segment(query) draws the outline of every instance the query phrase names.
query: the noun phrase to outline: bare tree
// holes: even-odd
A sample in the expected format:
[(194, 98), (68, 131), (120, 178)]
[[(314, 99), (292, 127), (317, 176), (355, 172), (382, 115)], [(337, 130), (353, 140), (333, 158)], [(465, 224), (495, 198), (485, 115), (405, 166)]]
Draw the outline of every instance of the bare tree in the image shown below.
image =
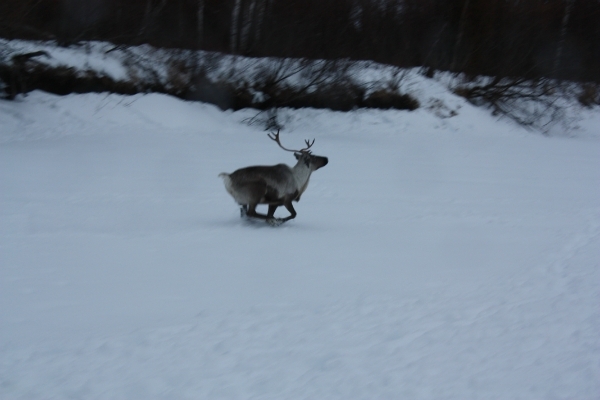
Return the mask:
[(147, 33), (150, 27), (154, 22), (157, 17), (166, 5), (168, 0), (161, 0), (157, 5), (153, 6), (153, 0), (147, 0), (144, 16), (143, 22), (139, 32), (139, 36), (143, 38)]
[(470, 0), (464, 0), (464, 2), (460, 18), (458, 32), (454, 48), (452, 61), (450, 65), (450, 70), (455, 71), (457, 67), (458, 60), (461, 43), (463, 39), (466, 23), (467, 17), (467, 13), (469, 5)]
[(204, 18), (205, 0), (198, 0), (197, 18), (196, 37), (196, 45), (198, 49), (203, 45), (204, 33)]
[(560, 64), (565, 42), (566, 38), (567, 28), (573, 6), (574, 0), (566, 0), (565, 10), (562, 21), (560, 30), (560, 34), (555, 57), (552, 75), (554, 78), (558, 78)]
[(253, 26), (254, 13), (256, 6), (256, 0), (251, 0), (247, 3), (247, 7), (244, 7), (244, 11), (242, 20), (242, 24), (240, 38), (240, 51), (244, 52), (248, 50), (251, 31)]
[(256, 46), (260, 41), (261, 37), (262, 25), (264, 21), (266, 10), (266, 6), (267, 0), (257, 0), (258, 4), (256, 8), (256, 16), (255, 21), (254, 36), (253, 41)]
[(231, 21), (230, 40), (230, 51), (232, 54), (236, 54), (238, 50), (239, 32), (239, 20), (241, 12), (241, 0), (235, 0), (234, 6), (233, 8)]

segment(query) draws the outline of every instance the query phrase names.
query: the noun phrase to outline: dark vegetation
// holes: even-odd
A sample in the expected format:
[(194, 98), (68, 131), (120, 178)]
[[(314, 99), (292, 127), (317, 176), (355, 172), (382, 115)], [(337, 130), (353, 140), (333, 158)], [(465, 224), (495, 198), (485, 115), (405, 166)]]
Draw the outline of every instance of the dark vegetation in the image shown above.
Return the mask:
[[(150, 92), (164, 93), (188, 100), (202, 101), (214, 104), (223, 109), (253, 108), (264, 111), (284, 107), (299, 108), (308, 107), (347, 111), (357, 108), (402, 109), (413, 110), (419, 107), (418, 101), (409, 95), (400, 93), (399, 87), (403, 77), (393, 73), (387, 82), (379, 82), (381, 87), (374, 89), (369, 85), (357, 82), (351, 69), (356, 63), (346, 60), (274, 59), (269, 60), (255, 59), (252, 64), (255, 70), (251, 73), (238, 71), (233, 60), (214, 53), (199, 53), (165, 51), (167, 59), (159, 62), (160, 55), (150, 56), (151, 64), (139, 62), (126, 48), (114, 50), (119, 53), (116, 58), (130, 67), (128, 79), (118, 80), (94, 70), (79, 70), (64, 66), (51, 66), (44, 62), (51, 56), (44, 51), (14, 54), (8, 63), (0, 63), (0, 82), (4, 82), (5, 98), (12, 99), (22, 93), (37, 89), (60, 95), (71, 93), (104, 92), (127, 94)], [(164, 67), (160, 62), (165, 62), (168, 73), (163, 77), (155, 70)], [(208, 76), (209, 69), (220, 71), (218, 75)], [(243, 64), (242, 70), (249, 67)], [(288, 80), (293, 77), (293, 83)]]
[(578, 81), (600, 81), (600, 0), (84, 0), (3, 0), (0, 4), (0, 36), (7, 38), (52, 39), (66, 45), (83, 40), (100, 40), (129, 45), (147, 43), (160, 47), (199, 49), (259, 57), (268, 56), (321, 59), (343, 58), (369, 60), (403, 67), (421, 66), (476, 75), (499, 76), (516, 76), (530, 78), (548, 77)]
[[(512, 97), (521, 94), (532, 96), (549, 89), (547, 80), (584, 82), (579, 99), (585, 105), (597, 104), (600, 79), (600, 0), (85, 0), (3, 0), (0, 4), (0, 37), (53, 40), (65, 47), (81, 41), (99, 40), (125, 46), (147, 43), (158, 47), (196, 49), (255, 57), (267, 56), (313, 60), (371, 60), (400, 67), (421, 67), (429, 76), (440, 70), (460, 73), (467, 77), (488, 76), (497, 78), (491, 83), (483, 85), (465, 85), (458, 93), (476, 102), (486, 102), (500, 112)], [(0, 77), (13, 93), (18, 93), (21, 88), (39, 88), (55, 92), (111, 90), (116, 92), (157, 91), (215, 102), (234, 108), (250, 106), (262, 109), (280, 106), (298, 107), (309, 106), (344, 110), (356, 107), (403, 108), (413, 109), (419, 105), (406, 94), (392, 88), (366, 94), (365, 90), (348, 80), (326, 81), (316, 89), (307, 90), (282, 87), (273, 82), (263, 81), (260, 89), (269, 99), (257, 101), (252, 94), (257, 88), (232, 87), (229, 82), (207, 82), (200, 75), (194, 80), (195, 91), (176, 89), (178, 85), (141, 87), (135, 83), (114, 82), (104, 76), (73, 74), (59, 68), (44, 68), (32, 58), (19, 63), (13, 59), (5, 60), (0, 69)], [(534, 82), (533, 90), (523, 90), (523, 80)], [(221, 92), (216, 99), (210, 98), (214, 91)]]

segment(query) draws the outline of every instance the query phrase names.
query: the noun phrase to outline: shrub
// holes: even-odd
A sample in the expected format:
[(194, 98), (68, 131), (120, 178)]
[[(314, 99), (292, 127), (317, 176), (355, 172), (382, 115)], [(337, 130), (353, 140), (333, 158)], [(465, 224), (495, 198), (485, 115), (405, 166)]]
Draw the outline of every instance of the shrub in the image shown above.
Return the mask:
[(407, 94), (403, 94), (393, 91), (383, 89), (372, 92), (362, 103), (362, 107), (385, 109), (397, 109), (414, 110), (418, 108), (419, 104), (418, 100)]
[(591, 83), (581, 84), (581, 91), (578, 97), (578, 101), (585, 107), (591, 107), (594, 105), (600, 105), (600, 91), (598, 85)]

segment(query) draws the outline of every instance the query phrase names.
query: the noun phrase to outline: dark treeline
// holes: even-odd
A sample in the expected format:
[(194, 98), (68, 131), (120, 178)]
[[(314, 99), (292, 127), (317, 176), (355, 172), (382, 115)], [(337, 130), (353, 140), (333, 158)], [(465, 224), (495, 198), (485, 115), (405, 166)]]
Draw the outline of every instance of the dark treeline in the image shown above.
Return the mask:
[(194, 48), (253, 56), (276, 56), (332, 59), (341, 58), (373, 60), (403, 67), (422, 66), (437, 70), (449, 70), (473, 75), (516, 76), (531, 78), (546, 77), (584, 81), (600, 81), (600, 0), (0, 0), (0, 35), (7, 38), (52, 39), (66, 45), (81, 40), (105, 40), (120, 44), (149, 44), (165, 47)]

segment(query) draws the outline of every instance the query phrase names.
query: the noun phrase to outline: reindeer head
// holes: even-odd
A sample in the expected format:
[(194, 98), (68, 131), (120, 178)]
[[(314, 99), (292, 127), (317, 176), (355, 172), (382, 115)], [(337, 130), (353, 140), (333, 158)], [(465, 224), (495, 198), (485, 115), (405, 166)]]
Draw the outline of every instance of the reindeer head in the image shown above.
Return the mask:
[(281, 143), (279, 137), (280, 132), (278, 129), (277, 133), (272, 133), (268, 135), (270, 139), (274, 140), (282, 149), (293, 153), (299, 163), (304, 163), (312, 172), (328, 164), (328, 159), (329, 158), (315, 155), (309, 150), (315, 142), (315, 138), (311, 143), (309, 140), (305, 140), (307, 147), (299, 150), (294, 150), (285, 148)]

